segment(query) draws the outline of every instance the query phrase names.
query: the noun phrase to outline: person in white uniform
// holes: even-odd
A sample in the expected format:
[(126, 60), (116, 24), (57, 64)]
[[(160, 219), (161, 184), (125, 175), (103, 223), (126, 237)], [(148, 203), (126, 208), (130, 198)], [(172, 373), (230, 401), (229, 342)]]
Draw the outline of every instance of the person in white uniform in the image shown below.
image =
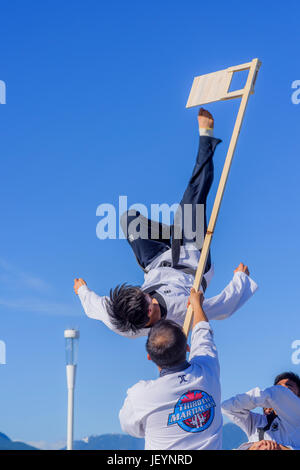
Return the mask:
[(216, 347), (213, 338), (213, 333), (203, 308), (203, 294), (192, 289), (190, 299), (194, 314), (189, 361), (185, 360), (188, 348), (186, 335), (176, 323), (169, 320), (160, 320), (150, 329), (146, 346), (148, 354), (148, 359), (153, 361), (158, 367), (160, 376), (155, 380), (140, 381), (127, 391), (127, 396), (119, 415), (121, 427), (124, 432), (136, 437), (145, 438), (145, 449), (155, 450), (164, 449), (194, 450), (203, 449), (218, 450), (222, 448), (222, 422), (221, 405), (220, 370)]
[[(213, 137), (214, 120), (209, 112), (201, 108), (198, 115), (200, 138), (199, 148), (193, 173), (180, 204), (179, 218), (175, 216), (176, 222), (169, 233), (164, 224), (150, 221), (136, 211), (129, 211), (122, 216), (122, 227), (139, 264), (144, 271), (144, 284), (140, 287), (123, 284), (110, 291), (110, 296), (100, 296), (88, 288), (83, 278), (75, 278), (74, 289), (80, 300), (87, 316), (101, 321), (111, 329), (124, 336), (133, 337), (147, 335), (150, 327), (161, 318), (173, 320), (182, 326), (186, 315), (186, 306), (198, 264), (201, 250), (198, 240), (202, 240), (207, 228), (206, 215), (206, 201), (213, 179), (213, 157), (216, 146), (222, 141)], [(234, 271), (234, 277), (221, 293), (204, 301), (204, 307), (209, 320), (227, 318), (240, 308), (253, 294), (257, 288), (256, 283), (250, 278), (247, 266), (241, 263)], [(201, 288), (204, 292), (213, 275), (213, 268), (209, 254)], [(204, 222), (200, 226), (197, 219), (199, 206), (204, 208)], [(190, 230), (185, 230), (188, 224)], [(136, 232), (139, 225), (140, 231)]]
[[(264, 390), (257, 388), (252, 389), (246, 393), (237, 395), (227, 400), (222, 403), (222, 411), (229, 419), (240, 427), (246, 434), (248, 438), (248, 442), (239, 447), (240, 450), (300, 450), (300, 377), (292, 372), (283, 372), (275, 378), (274, 385)], [(257, 407), (263, 407), (263, 414), (258, 413), (251, 411)]]

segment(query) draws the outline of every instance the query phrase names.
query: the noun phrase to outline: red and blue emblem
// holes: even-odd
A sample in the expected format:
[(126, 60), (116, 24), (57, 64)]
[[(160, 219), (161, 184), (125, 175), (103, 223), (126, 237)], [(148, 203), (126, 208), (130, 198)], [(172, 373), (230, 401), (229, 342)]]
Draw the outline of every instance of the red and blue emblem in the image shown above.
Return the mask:
[(215, 403), (212, 396), (201, 390), (192, 390), (194, 391), (189, 391), (180, 397), (174, 408), (174, 412), (169, 415), (168, 420), (168, 426), (176, 424), (180, 426), (185, 431), (194, 433), (204, 431), (210, 426), (213, 421), (215, 413)]

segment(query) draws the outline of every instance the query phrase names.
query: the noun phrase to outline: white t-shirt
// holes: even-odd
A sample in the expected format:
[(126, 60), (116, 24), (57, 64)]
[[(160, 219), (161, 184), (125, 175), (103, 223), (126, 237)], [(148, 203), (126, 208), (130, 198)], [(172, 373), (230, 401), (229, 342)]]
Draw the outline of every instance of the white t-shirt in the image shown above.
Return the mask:
[(208, 449), (222, 449), (222, 416), (220, 407), (221, 397), (218, 357), (209, 322), (198, 322), (192, 332), (191, 349), (189, 360), (190, 366), (183, 370), (166, 374), (155, 380), (141, 381), (128, 390), (126, 399), (119, 415), (122, 430), (132, 436), (145, 438), (145, 449), (157, 450), (162, 449), (168, 450), (173, 449), (187, 450)]

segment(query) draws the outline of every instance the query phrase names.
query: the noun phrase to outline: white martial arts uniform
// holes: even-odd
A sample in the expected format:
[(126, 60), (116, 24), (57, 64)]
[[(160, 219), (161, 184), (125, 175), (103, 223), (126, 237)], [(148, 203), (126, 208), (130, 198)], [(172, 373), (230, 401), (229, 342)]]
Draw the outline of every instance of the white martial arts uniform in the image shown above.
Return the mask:
[[(185, 318), (190, 290), (193, 286), (194, 276), (183, 271), (172, 267), (160, 267), (161, 263), (167, 262), (171, 263), (172, 259), (172, 255), (171, 248), (159, 256), (155, 258), (147, 268), (144, 277), (144, 283), (141, 287), (143, 290), (148, 289), (152, 286), (156, 292), (162, 296), (165, 302), (167, 311), (167, 319), (172, 320), (183, 326)], [(257, 284), (248, 276), (242, 272), (236, 272), (231, 281), (220, 294), (204, 300), (203, 307), (208, 320), (219, 320), (224, 319), (230, 316), (244, 304), (254, 293), (257, 289)], [(121, 335), (129, 337), (138, 337), (148, 335), (150, 329), (144, 328), (135, 333), (131, 331), (125, 332), (117, 331), (115, 327), (111, 322), (106, 307), (106, 301), (107, 297), (98, 295), (92, 291), (84, 284), (78, 290), (78, 294), (84, 310), (88, 317), (102, 321), (107, 327)], [(181, 248), (179, 264), (195, 270), (197, 268), (200, 255), (199, 249), (195, 249), (193, 245), (183, 245)], [(205, 274), (205, 278), (208, 285), (213, 275), (213, 267)]]
[(121, 426), (124, 432), (134, 436), (145, 438), (145, 449), (155, 450), (160, 449), (168, 450), (173, 449), (187, 450), (208, 449), (222, 449), (222, 417), (220, 405), (221, 399), (221, 394), (219, 374), (219, 365), (216, 348), (213, 339), (212, 331), (208, 322), (203, 321), (198, 323), (192, 331), (191, 346), (189, 362), (184, 370), (166, 370), (166, 374), (155, 380), (141, 381), (127, 391), (127, 396), (119, 415)]
[(272, 408), (276, 411), (277, 416), (272, 423), (269, 430), (265, 430), (263, 439), (275, 441), (279, 444), (295, 449), (300, 450), (300, 398), (295, 395), (292, 391), (285, 387), (280, 385), (276, 385), (263, 390), (256, 388), (244, 394), (240, 394), (227, 400), (222, 403), (222, 412), (243, 430), (247, 435), (249, 441), (249, 445), (244, 444), (241, 448), (245, 449), (251, 446), (251, 443), (259, 441), (259, 428), (264, 428), (267, 424), (267, 416), (250, 411), (257, 407)]

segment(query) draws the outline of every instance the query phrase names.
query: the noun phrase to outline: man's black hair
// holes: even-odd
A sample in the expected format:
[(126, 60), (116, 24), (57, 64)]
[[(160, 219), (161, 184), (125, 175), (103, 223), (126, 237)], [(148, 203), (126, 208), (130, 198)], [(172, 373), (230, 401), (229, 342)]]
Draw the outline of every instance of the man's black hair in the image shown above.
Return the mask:
[(135, 334), (139, 329), (144, 328), (149, 321), (148, 312), (149, 304), (145, 294), (139, 287), (123, 284), (113, 289), (110, 290), (110, 298), (106, 300), (108, 313), (112, 323), (119, 331), (124, 332), (133, 331)]
[(187, 338), (180, 326), (171, 320), (160, 320), (152, 327), (148, 335), (146, 346), (147, 351), (152, 361), (161, 368), (166, 367), (170, 367), (178, 365), (186, 360), (186, 356)]
[(277, 376), (274, 381), (274, 385), (277, 385), (280, 381), (284, 379), (288, 379), (292, 381), (297, 385), (298, 389), (298, 396), (300, 396), (300, 377), (296, 374), (292, 372), (284, 372), (278, 375)]

